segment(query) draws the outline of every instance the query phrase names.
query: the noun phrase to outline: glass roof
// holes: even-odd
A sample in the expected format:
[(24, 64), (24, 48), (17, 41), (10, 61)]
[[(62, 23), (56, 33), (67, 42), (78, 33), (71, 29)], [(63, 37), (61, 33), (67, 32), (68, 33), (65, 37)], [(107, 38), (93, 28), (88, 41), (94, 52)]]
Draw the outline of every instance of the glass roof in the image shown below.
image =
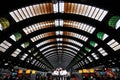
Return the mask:
[[(99, 65), (101, 65), (97, 63), (99, 62), (103, 65), (107, 65), (104, 62), (105, 59), (117, 57), (119, 55), (120, 49), (120, 34), (119, 36), (120, 28), (120, 16), (119, 14), (120, 12), (114, 1), (109, 1), (113, 4), (111, 4), (106, 1), (103, 1), (99, 0), (100, 2), (94, 0), (92, 1), (88, 1), (84, 2), (76, 0), (59, 0), (55, 3), (52, 1), (47, 0), (41, 1), (36, 1), (38, 0), (27, 2), (29, 3), (18, 1), (18, 3), (14, 0), (12, 2), (17, 5), (6, 6), (5, 11), (0, 12), (0, 57), (1, 63), (4, 63), (3, 59), (4, 60), (10, 60), (14, 66), (18, 65), (18, 66), (30, 68), (30, 69), (45, 70), (51, 69), (58, 67), (62, 67), (69, 70), (69, 69), (74, 68), (75, 70), (79, 69), (83, 67), (87, 68), (94, 67)], [(0, 1), (0, 8), (2, 11), (2, 6), (4, 2)], [(64, 66), (59, 66), (62, 65)]]

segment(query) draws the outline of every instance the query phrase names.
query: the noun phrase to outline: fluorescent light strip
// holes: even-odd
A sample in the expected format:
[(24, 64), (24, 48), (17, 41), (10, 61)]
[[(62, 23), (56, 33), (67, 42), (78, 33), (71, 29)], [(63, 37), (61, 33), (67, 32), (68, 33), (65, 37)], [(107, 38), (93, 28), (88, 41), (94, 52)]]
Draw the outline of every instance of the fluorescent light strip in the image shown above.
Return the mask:
[(105, 10), (92, 6), (82, 4), (72, 3), (63, 3), (65, 4), (64, 7), (65, 7), (65, 11), (63, 12), (68, 13), (75, 14), (84, 16), (89, 17), (96, 20), (101, 21), (102, 21), (107, 14), (108, 12), (109, 11)]
[(39, 4), (28, 6), (21, 8), (18, 9), (10, 12), (9, 13), (16, 22), (18, 22), (28, 18), (40, 15), (52, 13), (54, 13), (50, 10), (52, 10), (52, 6), (51, 3), (42, 3), (44, 4)]
[(120, 44), (115, 40), (113, 39), (107, 43), (114, 51), (116, 51), (120, 49)]

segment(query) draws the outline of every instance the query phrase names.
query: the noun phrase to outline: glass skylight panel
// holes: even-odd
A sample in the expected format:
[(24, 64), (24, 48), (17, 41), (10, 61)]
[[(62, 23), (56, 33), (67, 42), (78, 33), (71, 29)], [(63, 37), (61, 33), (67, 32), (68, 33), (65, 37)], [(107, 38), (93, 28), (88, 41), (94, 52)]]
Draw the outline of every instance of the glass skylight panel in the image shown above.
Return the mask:
[(17, 57), (17, 55), (22, 51), (20, 49), (16, 49), (11, 55), (11, 56), (16, 57)]
[(74, 46), (67, 44), (66, 45), (78, 51), (80, 50), (80, 49)]
[(63, 41), (63, 38), (56, 38), (56, 41)]
[(60, 13), (64, 13), (64, 2), (59, 2), (59, 11)]
[(63, 31), (56, 31), (56, 35), (63, 35)]
[[(41, 7), (42, 10), (43, 5), (41, 4), (40, 6), (39, 4), (33, 5), (33, 8), (35, 12), (35, 15), (40, 15), (42, 13), (40, 12), (40, 7)], [(41, 10), (41, 11), (43, 11)]]
[(63, 25), (63, 20), (61, 19), (56, 19), (55, 22), (55, 26), (58, 27), (58, 26), (62, 27)]
[(103, 56), (107, 56), (108, 54), (103, 48), (99, 48), (98, 50), (102, 55)]
[(33, 54), (34, 56), (38, 55), (38, 52), (36, 52)]
[(116, 24), (116, 29), (119, 29), (120, 27), (120, 19), (119, 19)]
[(23, 31), (27, 34), (29, 34), (38, 30), (51, 27), (54, 23), (53, 21), (44, 21), (46, 22), (42, 22), (31, 25), (27, 27), (23, 28)]
[(85, 58), (85, 63), (88, 64), (90, 62), (86, 59)]
[[(58, 51), (54, 51), (50, 52), (44, 55), (47, 56), (48, 56), (48, 55), (56, 53)], [(52, 48), (52, 50), (53, 50), (53, 49)], [(48, 51), (47, 50), (47, 52), (48, 52)]]
[(33, 64), (38, 60), (35, 59), (30, 63)]
[(93, 19), (100, 21), (102, 21), (105, 16), (107, 15), (108, 11), (106, 10), (101, 9), (93, 6), (81, 4), (73, 3), (64, 3), (65, 5), (64, 4), (65, 9), (65, 13), (77, 14), (80, 15), (92, 18)]
[(99, 20), (100, 21), (102, 21), (105, 16), (107, 15), (108, 11), (103, 11), (103, 12), (100, 17)]
[(115, 40), (113, 39), (107, 43), (114, 51), (116, 51), (120, 49), (120, 44)]
[(13, 18), (16, 22), (18, 22), (28, 18), (36, 16), (45, 14), (52, 13), (52, 7), (51, 3), (42, 3), (44, 4), (40, 4), (32, 5), (21, 8), (18, 9), (10, 12), (9, 13)]
[(55, 22), (55, 26), (58, 27), (59, 25), (59, 19), (56, 19)]
[(98, 54), (93, 53), (91, 54), (96, 60), (100, 58), (96, 55)]
[(65, 34), (63, 35), (71, 36), (82, 40), (86, 42), (88, 39), (88, 37), (75, 33), (71, 32), (64, 32)]
[(5, 40), (0, 44), (0, 50), (1, 52), (5, 52), (12, 44)]
[(17, 22), (21, 21), (19, 20), (14, 12), (10, 12), (9, 14), (11, 15), (16, 22)]
[(64, 51), (62, 52), (67, 53), (73, 56), (74, 56), (76, 55), (68, 51)]
[(18, 18), (19, 20), (23, 20), (23, 19), (17, 10), (14, 11), (14, 12)]
[[(32, 6), (28, 7), (26, 7), (26, 9), (30, 17), (35, 16), (33, 15), (34, 13), (32, 8), (31, 10)], [(22, 15), (22, 13), (20, 11), (21, 15)], [(31, 13), (33, 12), (33, 14)], [(31, 7), (31, 8), (30, 9), (30, 7)], [(23, 15), (24, 15), (25, 14), (23, 14)], [(25, 19), (25, 18), (24, 17), (24, 19)]]
[(62, 46), (62, 43), (57, 43), (57, 46)]
[(81, 61), (82, 65), (85, 65), (85, 62), (83, 61)]
[(49, 43), (55, 41), (55, 39), (48, 39), (50, 40), (46, 40), (42, 42), (37, 44), (36, 47), (39, 47), (47, 43)]
[(74, 21), (64, 20), (64, 26), (69, 27), (70, 27), (82, 30), (91, 34), (95, 31), (96, 28), (86, 24)]
[(25, 59), (28, 55), (29, 54), (24, 54), (21, 59), (21, 60), (25, 60)]
[(58, 2), (54, 4), (53, 5), (53, 9), (54, 13), (58, 13), (59, 7), (57, 6), (59, 6)]
[(46, 46), (40, 49), (40, 51), (42, 51), (46, 49), (54, 46), (55, 45), (50, 45)]
[(64, 48), (64, 49), (72, 52), (76, 54), (77, 54), (77, 52), (68, 48)]
[(0, 25), (0, 31), (4, 30), (3, 29), (1, 22)]
[(89, 56), (86, 58), (91, 62), (93, 62), (92, 58)]
[[(23, 11), (26, 17), (26, 18), (30, 18), (30, 17), (26, 9), (24, 8), (26, 7), (22, 8)], [(20, 14), (21, 16), (21, 13)], [(20, 21), (21, 21), (21, 20), (20, 19)]]
[(43, 52), (42, 54), (45, 54), (50, 51), (55, 50), (57, 49), (55, 48), (51, 48), (53, 49), (49, 49)]
[(68, 39), (68, 43), (69, 42), (73, 43), (81, 47), (83, 46), (83, 44), (78, 42), (74, 40)]
[(46, 32), (48, 33), (44, 33), (36, 36), (32, 38), (31, 39), (32, 42), (34, 42), (40, 39), (50, 36), (55, 35), (55, 32)]
[(93, 13), (95, 9), (95, 7), (92, 7), (89, 13), (88, 17), (92, 18)]

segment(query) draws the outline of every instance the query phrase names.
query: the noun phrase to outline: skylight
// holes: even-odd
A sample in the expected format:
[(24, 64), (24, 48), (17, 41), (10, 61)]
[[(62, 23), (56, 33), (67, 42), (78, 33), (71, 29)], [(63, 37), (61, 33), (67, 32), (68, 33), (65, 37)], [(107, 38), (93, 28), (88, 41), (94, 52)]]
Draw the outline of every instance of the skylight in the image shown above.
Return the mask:
[(55, 32), (47, 32), (49, 33), (44, 33), (36, 36), (32, 38), (31, 39), (32, 42), (34, 42), (46, 37), (50, 36), (55, 35)]
[(53, 13), (52, 9), (53, 11), (52, 7), (52, 3), (44, 3), (42, 4), (37, 4), (29, 6), (28, 6), (21, 8), (18, 9), (10, 12), (9, 13), (13, 18), (16, 22), (18, 22), (32, 17), (45, 14)]
[(83, 44), (77, 41), (70, 39), (64, 39), (67, 41), (75, 44), (81, 47), (83, 46)]
[(86, 58), (91, 62), (93, 62), (93, 59), (89, 56)]
[(95, 31), (96, 28), (91, 26), (87, 24), (82, 23), (74, 21), (66, 20), (64, 20), (64, 26), (69, 27), (75, 28), (81, 30), (82, 30), (91, 34)]
[(11, 45), (12, 47), (12, 44), (5, 40), (0, 44), (0, 50), (1, 52), (5, 52)]
[(113, 39), (107, 43), (114, 51), (116, 51), (120, 49), (120, 44), (115, 40)]
[(43, 52), (41, 53), (44, 54), (45, 54), (49, 52), (49, 51), (56, 50), (56, 48), (52, 48), (47, 50)]
[(107, 56), (108, 54), (103, 48), (99, 48), (98, 50), (102, 55), (103, 56)]
[(29, 54), (24, 54), (21, 59), (21, 60), (25, 60), (25, 59), (28, 55)]
[(97, 60), (99, 59), (98, 55), (94, 53), (90, 54)]
[(48, 48), (55, 46), (56, 45), (50, 45), (46, 46), (40, 49), (40, 51), (42, 51)]
[(50, 40), (46, 40), (37, 44), (36, 47), (39, 47), (47, 43), (49, 43), (55, 41), (55, 39), (48, 39)]
[(80, 15), (92, 18), (99, 21), (102, 21), (107, 14), (109, 12), (106, 10), (102, 9), (92, 6), (82, 4), (72, 3), (64, 3), (65, 5), (64, 9), (65, 7), (65, 12), (64, 10), (65, 13), (74, 14)]
[(69, 44), (63, 44), (63, 46), (67, 46), (72, 48), (78, 51), (81, 50), (79, 48)]
[(61, 19), (56, 19), (55, 22), (55, 27), (63, 27), (63, 20)]
[(11, 55), (11, 56), (16, 57), (18, 56), (21, 51), (20, 49), (16, 49)]
[(69, 36), (71, 36), (77, 38), (86, 42), (88, 39), (88, 37), (82, 35), (72, 32), (66, 32), (68, 31), (64, 32), (64, 35)]
[(24, 34), (29, 34), (33, 32), (37, 31), (41, 29), (52, 27), (54, 25), (54, 21), (44, 21), (46, 22), (42, 22), (31, 25), (27, 27), (23, 28), (23, 31), (26, 33)]

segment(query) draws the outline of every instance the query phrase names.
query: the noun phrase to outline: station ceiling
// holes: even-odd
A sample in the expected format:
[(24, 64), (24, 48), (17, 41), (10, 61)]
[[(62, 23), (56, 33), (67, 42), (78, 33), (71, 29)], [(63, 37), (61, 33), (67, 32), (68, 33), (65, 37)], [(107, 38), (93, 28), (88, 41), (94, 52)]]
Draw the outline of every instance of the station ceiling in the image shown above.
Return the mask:
[(31, 0), (27, 1), (17, 0), (12, 0), (8, 2), (8, 0), (1, 0), (0, 3), (0, 67), (7, 67), (7, 66), (11, 67), (18, 66), (26, 68), (34, 69), (43, 71), (47, 71), (51, 70), (55, 68), (61, 67), (68, 70), (72, 69), (77, 70), (83, 68), (90, 68), (102, 65), (104, 65), (107, 67), (120, 67), (120, 57), (119, 59), (120, 51), (120, 8), (117, 4), (118, 0), (112, 1), (114, 0)]

